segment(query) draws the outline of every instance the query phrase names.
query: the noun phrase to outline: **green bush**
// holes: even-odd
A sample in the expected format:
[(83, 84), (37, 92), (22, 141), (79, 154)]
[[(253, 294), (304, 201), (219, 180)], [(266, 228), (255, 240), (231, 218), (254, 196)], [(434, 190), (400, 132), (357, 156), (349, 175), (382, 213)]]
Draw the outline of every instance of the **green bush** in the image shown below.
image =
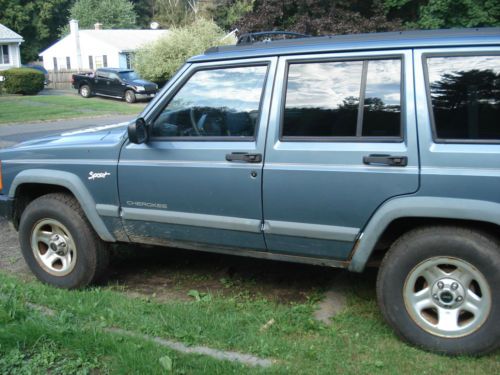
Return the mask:
[(27, 68), (13, 68), (0, 73), (5, 77), (4, 85), (5, 91), (10, 94), (35, 95), (44, 88), (44, 74), (38, 70)]
[(202, 53), (208, 48), (213, 46), (225, 44), (235, 44), (235, 38), (228, 37), (222, 40), (226, 33), (212, 21), (202, 19), (198, 19), (188, 26), (180, 28), (173, 28), (163, 37), (139, 50), (136, 55), (134, 67), (140, 74), (144, 78), (155, 82), (161, 84), (167, 81), (189, 57)]

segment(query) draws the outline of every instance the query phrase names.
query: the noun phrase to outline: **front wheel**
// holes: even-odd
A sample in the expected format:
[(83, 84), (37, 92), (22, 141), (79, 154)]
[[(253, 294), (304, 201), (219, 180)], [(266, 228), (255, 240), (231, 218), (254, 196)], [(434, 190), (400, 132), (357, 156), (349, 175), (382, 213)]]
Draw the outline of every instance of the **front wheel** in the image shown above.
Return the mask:
[(400, 337), (413, 344), (430, 350), (452, 355), (464, 354), (475, 355), (485, 354), (494, 350), (500, 346), (500, 262), (500, 246), (499, 241), (481, 232), (455, 227), (430, 227), (411, 231), (396, 241), (384, 258), (379, 273), (377, 283), (377, 296), (380, 307), (385, 318)]
[(128, 103), (134, 103), (136, 102), (136, 98), (135, 93), (131, 90), (127, 90), (125, 93), (125, 101)]
[(87, 219), (77, 200), (72, 195), (56, 193), (58, 194), (49, 194), (36, 199), (27, 206), (21, 217), (19, 229), (19, 235), (21, 248), (25, 261), (38, 279), (44, 282), (58, 287), (72, 289), (86, 286), (95, 281), (103, 274), (109, 259), (109, 254), (104, 242), (97, 236)]

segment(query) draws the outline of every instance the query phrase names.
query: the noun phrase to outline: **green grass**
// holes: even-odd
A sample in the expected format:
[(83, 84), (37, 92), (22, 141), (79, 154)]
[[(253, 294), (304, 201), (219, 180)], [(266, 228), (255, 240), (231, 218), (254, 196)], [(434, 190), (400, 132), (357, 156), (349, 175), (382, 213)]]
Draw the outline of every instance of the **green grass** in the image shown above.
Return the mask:
[(17, 123), (84, 117), (89, 117), (103, 115), (138, 115), (145, 106), (145, 103), (128, 104), (118, 100), (94, 97), (94, 98), (85, 99), (76, 95), (30, 96), (0, 96), (0, 123)]
[[(332, 326), (327, 327), (310, 318), (315, 306), (312, 299), (303, 303), (280, 304), (239, 291), (229, 295), (211, 295), (189, 301), (173, 300), (162, 304), (147, 298), (132, 298), (121, 292), (107, 287), (76, 291), (59, 290), (36, 282), (25, 282), (4, 273), (0, 273), (0, 373), (24, 374), (33, 373), (139, 373), (158, 374), (166, 372), (159, 359), (167, 357), (172, 360), (174, 373), (184, 374), (211, 373), (333, 374), (338, 373), (365, 374), (474, 374), (500, 374), (500, 352), (481, 358), (451, 358), (425, 352), (407, 345), (398, 340), (382, 320), (373, 297), (371, 279), (355, 276), (348, 292), (348, 305), (345, 311), (334, 318)], [(276, 364), (267, 369), (252, 368), (203, 356), (181, 354), (144, 340), (126, 337), (103, 331), (107, 327), (115, 327), (183, 342), (192, 345), (206, 345), (214, 348), (239, 351), (277, 360)], [(27, 302), (45, 306), (58, 312), (52, 318), (26, 307)], [(276, 322), (263, 332), (259, 328), (272, 318)]]

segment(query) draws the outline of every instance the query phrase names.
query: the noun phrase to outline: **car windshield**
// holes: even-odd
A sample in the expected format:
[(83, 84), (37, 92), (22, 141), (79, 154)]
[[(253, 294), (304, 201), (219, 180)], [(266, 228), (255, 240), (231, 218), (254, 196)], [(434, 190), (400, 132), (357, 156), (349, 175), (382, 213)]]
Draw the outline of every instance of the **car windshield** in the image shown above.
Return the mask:
[(138, 75), (135, 71), (127, 71), (125, 72), (120, 72), (119, 75), (122, 79), (127, 80), (133, 80), (141, 78)]

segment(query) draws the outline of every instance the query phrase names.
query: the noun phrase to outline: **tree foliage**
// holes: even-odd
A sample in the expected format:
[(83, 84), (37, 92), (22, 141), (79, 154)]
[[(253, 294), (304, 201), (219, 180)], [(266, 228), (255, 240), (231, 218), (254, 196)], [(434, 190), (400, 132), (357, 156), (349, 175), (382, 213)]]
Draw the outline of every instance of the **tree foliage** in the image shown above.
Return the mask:
[(79, 21), (79, 26), (84, 29), (89, 29), (94, 28), (94, 23), (101, 23), (103, 28), (108, 29), (135, 28), (137, 15), (134, 9), (134, 4), (128, 0), (76, 0), (76, 1), (70, 10), (70, 17)]
[(228, 38), (221, 40), (226, 33), (213, 22), (200, 18), (188, 26), (184, 27), (171, 29), (168, 34), (157, 41), (144, 47), (137, 52), (135, 60), (135, 67), (142, 77), (158, 83), (163, 83), (169, 79), (185, 61), (189, 57), (201, 53), (208, 48), (217, 45), (232, 43), (235, 41)]
[(400, 20), (396, 18), (391, 20), (387, 18), (385, 9), (379, 1), (363, 1), (359, 0), (351, 1), (305, 0), (285, 0), (281, 1), (265, 0), (255, 0), (253, 11), (236, 23), (241, 31), (282, 30), (294, 31), (312, 35), (353, 33), (382, 31), (400, 29), (402, 26)]
[(40, 52), (54, 42), (58, 36), (58, 31), (61, 26), (67, 23), (69, 12), (69, 8), (74, 0), (0, 0), (0, 23), (8, 27), (19, 34), (24, 38), (24, 42), (21, 46), (21, 57), (24, 64), (37, 59)]
[(469, 27), (500, 26), (500, 2), (497, 0), (384, 0), (384, 7), (390, 16), (400, 17), (405, 21), (405, 25), (410, 28), (421, 29), (450, 28), (457, 27)]

